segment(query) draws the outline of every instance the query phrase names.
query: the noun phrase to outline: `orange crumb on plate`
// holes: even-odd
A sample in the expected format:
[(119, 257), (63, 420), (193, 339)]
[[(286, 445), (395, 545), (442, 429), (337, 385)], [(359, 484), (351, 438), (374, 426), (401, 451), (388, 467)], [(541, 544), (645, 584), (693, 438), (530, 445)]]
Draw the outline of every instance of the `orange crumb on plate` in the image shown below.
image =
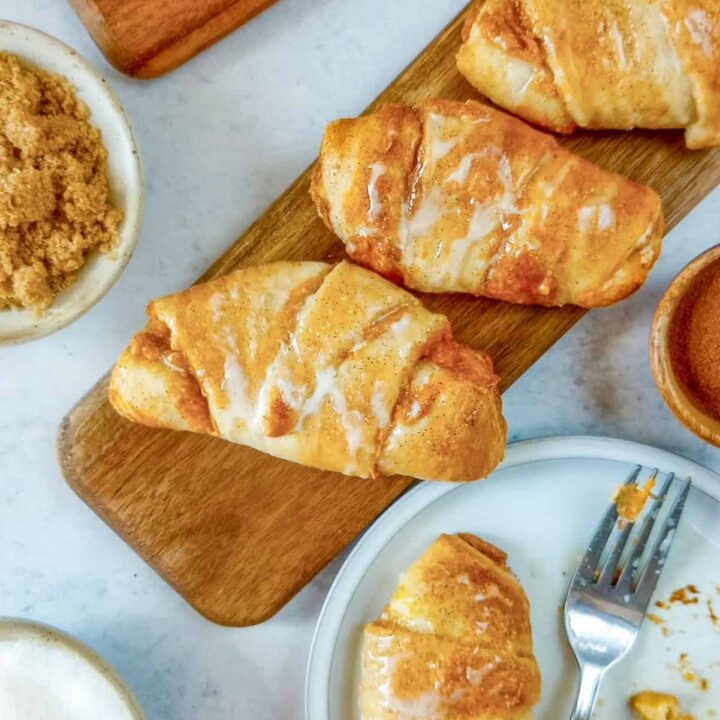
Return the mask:
[(678, 589), (673, 592), (668, 600), (669, 604), (677, 603), (681, 603), (685, 605), (693, 605), (699, 603), (699, 599), (697, 596), (700, 592), (696, 585), (692, 584), (688, 584), (687, 586)]
[(641, 515), (647, 501), (650, 496), (655, 485), (655, 478), (650, 478), (647, 482), (644, 487), (634, 484), (621, 486), (616, 491), (613, 497), (613, 501), (617, 508), (618, 513), (622, 520), (629, 522), (635, 522)]
[(629, 702), (630, 706), (640, 720), (694, 720), (691, 715), (683, 713), (679, 700), (673, 695), (649, 691), (645, 691), (632, 696)]

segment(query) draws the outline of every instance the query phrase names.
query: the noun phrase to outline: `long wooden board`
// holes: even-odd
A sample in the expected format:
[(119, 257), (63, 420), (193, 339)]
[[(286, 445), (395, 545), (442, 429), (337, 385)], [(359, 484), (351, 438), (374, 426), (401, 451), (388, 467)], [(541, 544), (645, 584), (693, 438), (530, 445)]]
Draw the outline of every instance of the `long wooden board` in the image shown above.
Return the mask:
[[(410, 485), (409, 479), (360, 480), (317, 471), (270, 458), (252, 450), (207, 437), (149, 429), (123, 420), (108, 405), (106, 377), (73, 409), (63, 423), (59, 439), (59, 458), (67, 479), (76, 492), (201, 613), (220, 624), (252, 625), (270, 617)], [(563, 141), (571, 149), (605, 167), (655, 187), (661, 195), (670, 229), (720, 181), (720, 151), (687, 152), (679, 132), (587, 133)], [(427, 305), (450, 316), (458, 339), (490, 353), (506, 389), (584, 314), (578, 308), (546, 309), (518, 306), (461, 296), (423, 296)], [(309, 175), (306, 171), (201, 279), (210, 279), (240, 266), (282, 259), (317, 259), (342, 256), (342, 247), (320, 221), (308, 196)], [(472, 98), (477, 95), (455, 70), (454, 55), (460, 41), (461, 18), (457, 19), (414, 61), (371, 107), (390, 101), (410, 103), (431, 97)]]
[(68, 0), (109, 62), (122, 72), (140, 78), (153, 78), (170, 71), (222, 38), (272, 4), (276, 0)]

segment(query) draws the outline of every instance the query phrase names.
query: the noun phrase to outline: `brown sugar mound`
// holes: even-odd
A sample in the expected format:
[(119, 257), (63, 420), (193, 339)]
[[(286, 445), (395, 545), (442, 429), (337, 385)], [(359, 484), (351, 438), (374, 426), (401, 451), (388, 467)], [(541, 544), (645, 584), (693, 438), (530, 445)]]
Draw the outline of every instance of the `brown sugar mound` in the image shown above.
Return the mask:
[(27, 308), (39, 313), (52, 304), (58, 292), (71, 284), (92, 250), (107, 252), (116, 245), (123, 212), (112, 207), (107, 172), (107, 156), (99, 131), (88, 123), (90, 111), (76, 96), (74, 89), (66, 79), (22, 64), (14, 55), (0, 51), (0, 309)]

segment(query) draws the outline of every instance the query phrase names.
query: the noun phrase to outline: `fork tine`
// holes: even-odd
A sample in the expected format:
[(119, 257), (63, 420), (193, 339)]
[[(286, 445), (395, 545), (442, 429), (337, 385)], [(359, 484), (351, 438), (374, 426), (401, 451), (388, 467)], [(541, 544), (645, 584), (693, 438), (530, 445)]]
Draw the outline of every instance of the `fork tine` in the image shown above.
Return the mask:
[[(579, 577), (584, 577), (588, 582), (592, 582), (604, 549), (618, 518), (617, 507), (613, 501), (608, 508), (605, 515), (601, 521), (585, 555), (582, 560), (577, 572)], [(642, 468), (639, 464), (630, 474), (624, 484), (625, 486), (633, 484), (636, 482)]]
[(611, 585), (616, 573), (620, 559), (633, 529), (633, 523), (627, 523), (623, 529), (620, 536), (615, 543), (610, 553), (601, 570), (597, 581), (598, 585)]
[(649, 602), (673, 542), (678, 525), (692, 484), (689, 477), (685, 482), (683, 488), (675, 500), (656, 541), (652, 555), (639, 577), (634, 595), (635, 604), (645, 609)]
[[(625, 591), (629, 588), (633, 578), (637, 575), (636, 570), (642, 556), (658, 515), (666, 499), (675, 477), (674, 473), (669, 473), (667, 476), (660, 492), (655, 499), (641, 526), (639, 535), (631, 553), (628, 558), (625, 564), (618, 580), (617, 587)], [(658, 475), (656, 470), (654, 476)]]

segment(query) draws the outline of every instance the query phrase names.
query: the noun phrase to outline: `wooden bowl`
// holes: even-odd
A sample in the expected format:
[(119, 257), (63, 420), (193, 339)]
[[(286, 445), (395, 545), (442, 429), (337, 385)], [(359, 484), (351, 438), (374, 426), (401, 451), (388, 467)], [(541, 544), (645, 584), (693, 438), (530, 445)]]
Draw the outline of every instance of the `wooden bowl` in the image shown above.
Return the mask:
[(678, 304), (700, 272), (712, 263), (720, 260), (720, 245), (717, 245), (697, 257), (682, 270), (673, 281), (658, 306), (653, 322), (650, 339), (650, 361), (656, 383), (664, 399), (676, 417), (690, 430), (700, 438), (720, 448), (720, 419), (710, 415), (686, 389), (676, 376), (670, 360), (669, 339), (670, 323)]

